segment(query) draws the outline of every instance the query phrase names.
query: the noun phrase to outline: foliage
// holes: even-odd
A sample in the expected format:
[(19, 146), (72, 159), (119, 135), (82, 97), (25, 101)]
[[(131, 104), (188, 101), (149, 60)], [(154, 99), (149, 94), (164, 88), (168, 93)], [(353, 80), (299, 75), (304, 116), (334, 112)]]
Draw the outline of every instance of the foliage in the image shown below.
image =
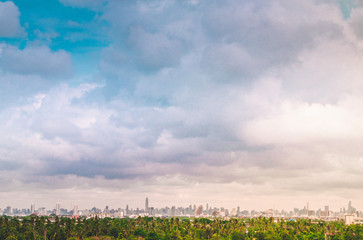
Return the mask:
[(249, 239), (287, 239), (291, 240), (326, 239), (336, 240), (343, 239), (363, 239), (363, 226), (357, 225), (344, 225), (342, 221), (328, 222), (312, 222), (311, 220), (299, 219), (295, 221), (286, 221), (282, 219), (265, 218), (237, 219), (228, 220), (200, 218), (191, 219), (185, 218), (164, 218), (166, 219), (148, 217), (133, 219), (126, 218), (120, 219), (103, 218), (105, 219), (93, 218), (89, 219), (83, 218), (76, 219), (53, 217), (48, 218), (44, 217), (31, 216), (20, 218), (0, 217), (0, 239), (53, 240), (110, 240), (133, 239), (157, 240), (202, 239), (238, 240)]

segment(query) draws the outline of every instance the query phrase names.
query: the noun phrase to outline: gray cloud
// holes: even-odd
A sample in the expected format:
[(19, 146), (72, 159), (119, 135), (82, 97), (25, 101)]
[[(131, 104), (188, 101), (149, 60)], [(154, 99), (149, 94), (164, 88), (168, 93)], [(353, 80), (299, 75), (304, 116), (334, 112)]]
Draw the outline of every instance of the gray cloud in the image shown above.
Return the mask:
[(309, 20), (301, 12), (301, 8), (308, 12), (314, 11), (313, 8), (324, 8), (324, 6), (314, 6), (313, 1), (309, 1), (309, 4), (294, 1), (290, 3), (278, 1), (269, 1), (266, 5), (258, 1), (251, 2), (229, 1), (229, 4), (214, 3), (207, 7), (208, 10), (204, 11), (202, 22), (204, 28), (210, 42), (205, 52), (204, 63), (208, 71), (212, 73), (220, 82), (239, 81), (250, 81), (263, 74), (267, 73), (277, 67), (284, 68), (291, 64), (298, 62), (299, 53), (306, 49), (314, 48), (318, 40), (325, 38), (328, 40), (342, 38), (342, 27), (336, 23), (313, 15)]
[(355, 34), (359, 39), (363, 39), (363, 31), (361, 27), (361, 26), (363, 19), (363, 6), (361, 3), (356, 5), (358, 6), (352, 10), (350, 18), (348, 19), (349, 23), (352, 27), (352, 29)]
[(179, 61), (181, 56), (183, 52), (182, 44), (178, 40), (174, 40), (170, 38), (164, 34), (159, 33), (155, 34), (149, 33), (142, 29), (138, 28), (134, 29), (131, 29), (129, 38), (127, 42), (131, 46), (135, 49), (137, 58), (136, 61), (141, 65), (141, 69), (151, 70), (155, 69), (159, 69), (163, 67), (170, 67), (175, 65)]
[[(328, 4), (315, 4), (313, 0), (307, 3), (295, 2), (291, 3), (275, 1), (269, 1), (267, 5), (260, 2), (232, 1), (221, 4), (216, 2), (208, 4), (201, 3), (191, 4), (176, 2), (146, 2), (122, 3), (115, 1), (111, 1), (105, 11), (102, 18), (110, 22), (112, 29), (110, 35), (116, 41), (111, 46), (103, 51), (100, 67), (103, 74), (114, 77), (110, 84), (121, 83), (118, 87), (125, 86), (124, 91), (135, 89), (135, 85), (140, 79), (140, 73), (146, 74), (148, 70), (159, 71), (167, 69), (184, 74), (202, 72), (202, 78), (194, 76), (193, 83), (184, 78), (184, 86), (196, 87), (198, 81), (212, 80), (221, 83), (249, 83), (265, 75), (299, 64), (299, 54), (308, 49), (313, 49), (322, 41), (343, 39), (343, 26), (336, 17), (340, 17), (340, 13), (334, 5)], [(178, 89), (177, 77), (171, 76), (169, 80), (175, 85), (160, 91), (170, 91), (166, 95), (174, 94)], [(320, 12), (332, 11), (332, 15), (321, 17)], [(301, 14), (303, 8), (305, 12), (311, 12), (310, 19)], [(193, 64), (193, 69), (189, 66), (185, 69), (185, 64)], [(151, 85), (142, 81), (139, 85)], [(122, 21), (118, 18), (123, 15)], [(166, 96), (168, 102), (170, 96)]]
[(25, 34), (24, 29), (21, 27), (19, 19), (20, 13), (17, 6), (11, 1), (6, 1), (8, 2), (0, 2), (0, 37), (17, 37), (24, 36)]
[(49, 47), (45, 46), (29, 46), (24, 49), (19, 49), (11, 45), (6, 45), (2, 47), (0, 55), (0, 66), (4, 72), (11, 72), (19, 74), (33, 74), (46, 77), (66, 77), (70, 76), (71, 72), (72, 63), (70, 55), (66, 52), (62, 50), (56, 51), (52, 51)]

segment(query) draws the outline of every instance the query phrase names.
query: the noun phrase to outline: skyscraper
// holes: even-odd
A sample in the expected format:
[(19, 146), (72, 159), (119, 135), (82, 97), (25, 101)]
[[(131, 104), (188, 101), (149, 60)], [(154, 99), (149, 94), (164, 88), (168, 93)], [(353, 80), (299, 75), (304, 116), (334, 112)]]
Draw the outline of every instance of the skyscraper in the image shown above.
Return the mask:
[(350, 214), (352, 214), (356, 212), (356, 210), (352, 205), (351, 201), (349, 201), (348, 206), (347, 212)]
[(149, 213), (148, 199), (148, 197), (146, 197), (145, 204), (145, 212), (148, 213)]
[(78, 205), (74, 205), (73, 211), (73, 215), (78, 215)]
[(31, 204), (31, 214), (35, 213), (35, 204)]
[(56, 203), (56, 215), (59, 216), (60, 216), (60, 203)]
[(172, 206), (171, 211), (171, 215), (172, 217), (176, 216), (176, 207), (174, 206)]
[(109, 208), (110, 207), (106, 206), (103, 212), (105, 213), (109, 213)]
[(8, 206), (6, 209), (6, 213), (8, 216), (12, 215), (12, 210), (11, 206)]

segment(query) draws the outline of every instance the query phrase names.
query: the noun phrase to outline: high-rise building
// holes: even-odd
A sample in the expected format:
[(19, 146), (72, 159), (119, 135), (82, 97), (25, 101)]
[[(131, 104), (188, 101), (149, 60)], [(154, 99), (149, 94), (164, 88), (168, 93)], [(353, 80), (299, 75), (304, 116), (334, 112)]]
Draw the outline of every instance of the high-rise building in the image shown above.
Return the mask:
[(353, 207), (351, 201), (349, 201), (348, 206), (347, 212), (350, 214), (352, 214), (356, 213), (356, 208)]
[(60, 203), (56, 203), (56, 215), (59, 216), (60, 216)]
[(230, 214), (232, 216), (237, 216), (237, 209), (236, 208), (232, 208), (232, 210)]
[(74, 205), (73, 211), (73, 215), (78, 215), (78, 205)]
[(31, 204), (31, 214), (35, 213), (35, 204)]
[(148, 213), (149, 213), (149, 208), (148, 201), (148, 197), (146, 197), (145, 202), (145, 212)]
[(171, 216), (174, 216), (172, 217), (176, 216), (176, 207), (174, 206), (172, 206), (171, 211)]
[(11, 215), (12, 214), (12, 210), (11, 206), (8, 206), (6, 209), (6, 213), (7, 215)]
[(107, 206), (105, 206), (105, 208), (103, 212), (105, 213), (109, 213), (109, 207)]

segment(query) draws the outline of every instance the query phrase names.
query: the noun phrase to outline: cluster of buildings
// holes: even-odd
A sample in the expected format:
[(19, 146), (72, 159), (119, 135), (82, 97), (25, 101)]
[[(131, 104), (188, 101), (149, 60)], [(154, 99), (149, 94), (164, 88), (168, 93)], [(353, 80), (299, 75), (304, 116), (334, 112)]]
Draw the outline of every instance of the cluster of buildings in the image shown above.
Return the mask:
[(301, 209), (295, 208), (291, 211), (268, 209), (264, 211), (248, 210), (241, 210), (239, 206), (230, 210), (223, 207), (218, 208), (207, 205), (190, 205), (187, 207), (178, 207), (174, 206), (170, 207), (158, 208), (150, 207), (148, 197), (145, 200), (145, 207), (142, 209), (137, 208), (132, 210), (127, 204), (124, 209), (120, 208), (116, 209), (111, 209), (107, 206), (103, 209), (96, 208), (79, 210), (77, 205), (73, 205), (73, 209), (69, 210), (61, 207), (60, 203), (56, 203), (55, 208), (50, 210), (43, 207), (36, 209), (34, 204), (31, 205), (30, 209), (22, 209), (12, 208), (9, 206), (4, 209), (0, 209), (0, 215), (15, 216), (27, 216), (33, 214), (43, 216), (64, 216), (75, 217), (84, 216), (89, 218), (93, 217), (106, 218), (104, 217), (119, 218), (127, 217), (134, 218), (147, 216), (162, 217), (211, 217), (218, 217), (227, 219), (231, 217), (263, 217), (286, 218), (290, 219), (299, 218), (319, 219), (327, 221), (332, 221), (340, 219), (344, 219), (347, 224), (359, 224), (363, 223), (363, 213), (356, 210), (349, 201), (347, 208), (341, 208), (339, 212), (335, 212), (330, 210), (329, 206), (324, 206), (324, 209), (313, 210), (309, 208), (309, 203)]

